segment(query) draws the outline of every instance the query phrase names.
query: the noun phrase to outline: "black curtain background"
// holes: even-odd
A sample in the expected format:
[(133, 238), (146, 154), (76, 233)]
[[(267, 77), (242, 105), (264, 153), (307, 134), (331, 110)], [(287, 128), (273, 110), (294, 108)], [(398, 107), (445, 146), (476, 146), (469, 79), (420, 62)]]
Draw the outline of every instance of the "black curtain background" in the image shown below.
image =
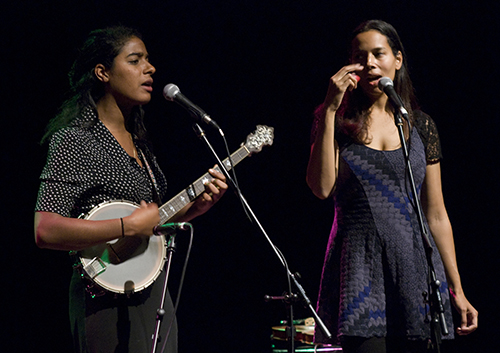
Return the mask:
[[(437, 121), (445, 158), (442, 162), (443, 189), (456, 240), (458, 262), (466, 295), (480, 312), (480, 330), (445, 346), (449, 352), (494, 352), (499, 323), (498, 287), (497, 160), (499, 49), (498, 1), (362, 1), (340, 2), (322, 0), (184, 1), (153, 0), (131, 1), (43, 1), (23, 0), (0, 5), (1, 57), (2, 205), (2, 324), (0, 350), (7, 352), (72, 352), (67, 315), (67, 294), (71, 268), (67, 253), (37, 249), (33, 240), (33, 210), (47, 147), (38, 145), (46, 125), (68, 93), (67, 73), (79, 47), (90, 30), (119, 23), (140, 29), (156, 69), (153, 99), (147, 107), (146, 123), (161, 166), (168, 177), (171, 198), (214, 164), (211, 156), (192, 130), (190, 117), (178, 106), (162, 99), (162, 87), (171, 81), (216, 120), (225, 132), (232, 152), (259, 123), (275, 127), (275, 143), (236, 167), (242, 191), (269, 235), (286, 256), (292, 271), (302, 274), (302, 283), (312, 301), (316, 300), (324, 252), (332, 219), (332, 202), (315, 199), (305, 182), (312, 111), (323, 100), (329, 77), (345, 64), (351, 30), (365, 19), (380, 18), (395, 25), (406, 47), (412, 77), (422, 108)], [(230, 191), (213, 210), (194, 221), (195, 239), (178, 314), (180, 352), (271, 352), (270, 329), (287, 316), (283, 303), (265, 303), (264, 294), (279, 295), (287, 290), (286, 274), (264, 237), (249, 224), (235, 196)], [(175, 294), (188, 239), (179, 237), (179, 247), (175, 256), (171, 291)], [(221, 156), (225, 154), (220, 136), (207, 129), (208, 137)], [(306, 317), (310, 314), (297, 304), (296, 317)]]

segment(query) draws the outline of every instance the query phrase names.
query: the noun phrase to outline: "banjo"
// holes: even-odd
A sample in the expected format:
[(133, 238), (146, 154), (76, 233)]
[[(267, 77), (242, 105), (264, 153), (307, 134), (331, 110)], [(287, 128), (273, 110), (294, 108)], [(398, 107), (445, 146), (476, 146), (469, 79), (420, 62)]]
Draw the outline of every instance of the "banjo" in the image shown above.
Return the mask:
[[(136, 236), (134, 237), (126, 237), (93, 246), (78, 252), (80, 264), (76, 265), (82, 269), (82, 275), (93, 282), (87, 288), (92, 295), (97, 295), (106, 293), (102, 289), (116, 293), (128, 294), (143, 290), (153, 283), (163, 270), (166, 259), (166, 236), (156, 236), (142, 237)], [(205, 191), (205, 184), (215, 179), (208, 173), (206, 173), (159, 208), (160, 220), (159, 226), (165, 224), (185, 206)], [(272, 145), (274, 136), (274, 128), (263, 125), (257, 125), (257, 129), (247, 136), (246, 142), (230, 156), (232, 165), (228, 157), (222, 162), (227, 170), (252, 154), (260, 152), (263, 146)], [(82, 218), (89, 220), (104, 220), (129, 216), (139, 205), (133, 202), (123, 200), (102, 202)], [(94, 292), (94, 284), (100, 286), (99, 291)]]

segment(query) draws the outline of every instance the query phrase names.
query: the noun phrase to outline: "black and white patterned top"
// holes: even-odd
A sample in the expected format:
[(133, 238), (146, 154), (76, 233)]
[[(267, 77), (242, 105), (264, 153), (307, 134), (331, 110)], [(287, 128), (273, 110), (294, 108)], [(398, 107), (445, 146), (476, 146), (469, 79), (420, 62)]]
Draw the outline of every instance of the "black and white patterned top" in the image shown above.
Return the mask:
[[(141, 168), (134, 158), (129, 156), (110, 132), (98, 118), (93, 110), (87, 109), (75, 122), (72, 126), (61, 129), (53, 135), (50, 143), (47, 161), (40, 177), (41, 182), (35, 211), (44, 211), (57, 213), (67, 217), (76, 217), (87, 213), (102, 202), (114, 200), (125, 200), (138, 203), (142, 200), (149, 202), (153, 201), (153, 184), (146, 168)], [(146, 147), (142, 146), (157, 182), (161, 200), (165, 196), (167, 183), (164, 175), (157, 163), (155, 158)]]

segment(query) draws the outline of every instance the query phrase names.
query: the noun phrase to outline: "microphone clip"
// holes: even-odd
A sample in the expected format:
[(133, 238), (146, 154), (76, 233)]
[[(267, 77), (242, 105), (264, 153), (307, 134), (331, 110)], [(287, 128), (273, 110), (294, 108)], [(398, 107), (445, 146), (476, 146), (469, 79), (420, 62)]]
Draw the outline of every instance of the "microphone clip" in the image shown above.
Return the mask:
[(176, 223), (166, 223), (162, 225), (155, 226), (153, 229), (153, 234), (157, 236), (167, 236), (175, 234), (180, 230), (187, 230), (193, 226), (190, 223), (186, 222), (180, 222)]

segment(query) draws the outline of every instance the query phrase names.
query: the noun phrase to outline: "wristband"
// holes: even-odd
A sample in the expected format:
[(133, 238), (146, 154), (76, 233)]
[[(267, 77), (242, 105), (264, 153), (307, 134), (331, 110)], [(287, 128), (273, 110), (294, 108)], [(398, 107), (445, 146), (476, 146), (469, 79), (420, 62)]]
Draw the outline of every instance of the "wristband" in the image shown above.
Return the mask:
[(124, 229), (124, 225), (123, 218), (120, 218), (121, 224), (122, 234), (122, 238), (126, 237), (125, 236)]

